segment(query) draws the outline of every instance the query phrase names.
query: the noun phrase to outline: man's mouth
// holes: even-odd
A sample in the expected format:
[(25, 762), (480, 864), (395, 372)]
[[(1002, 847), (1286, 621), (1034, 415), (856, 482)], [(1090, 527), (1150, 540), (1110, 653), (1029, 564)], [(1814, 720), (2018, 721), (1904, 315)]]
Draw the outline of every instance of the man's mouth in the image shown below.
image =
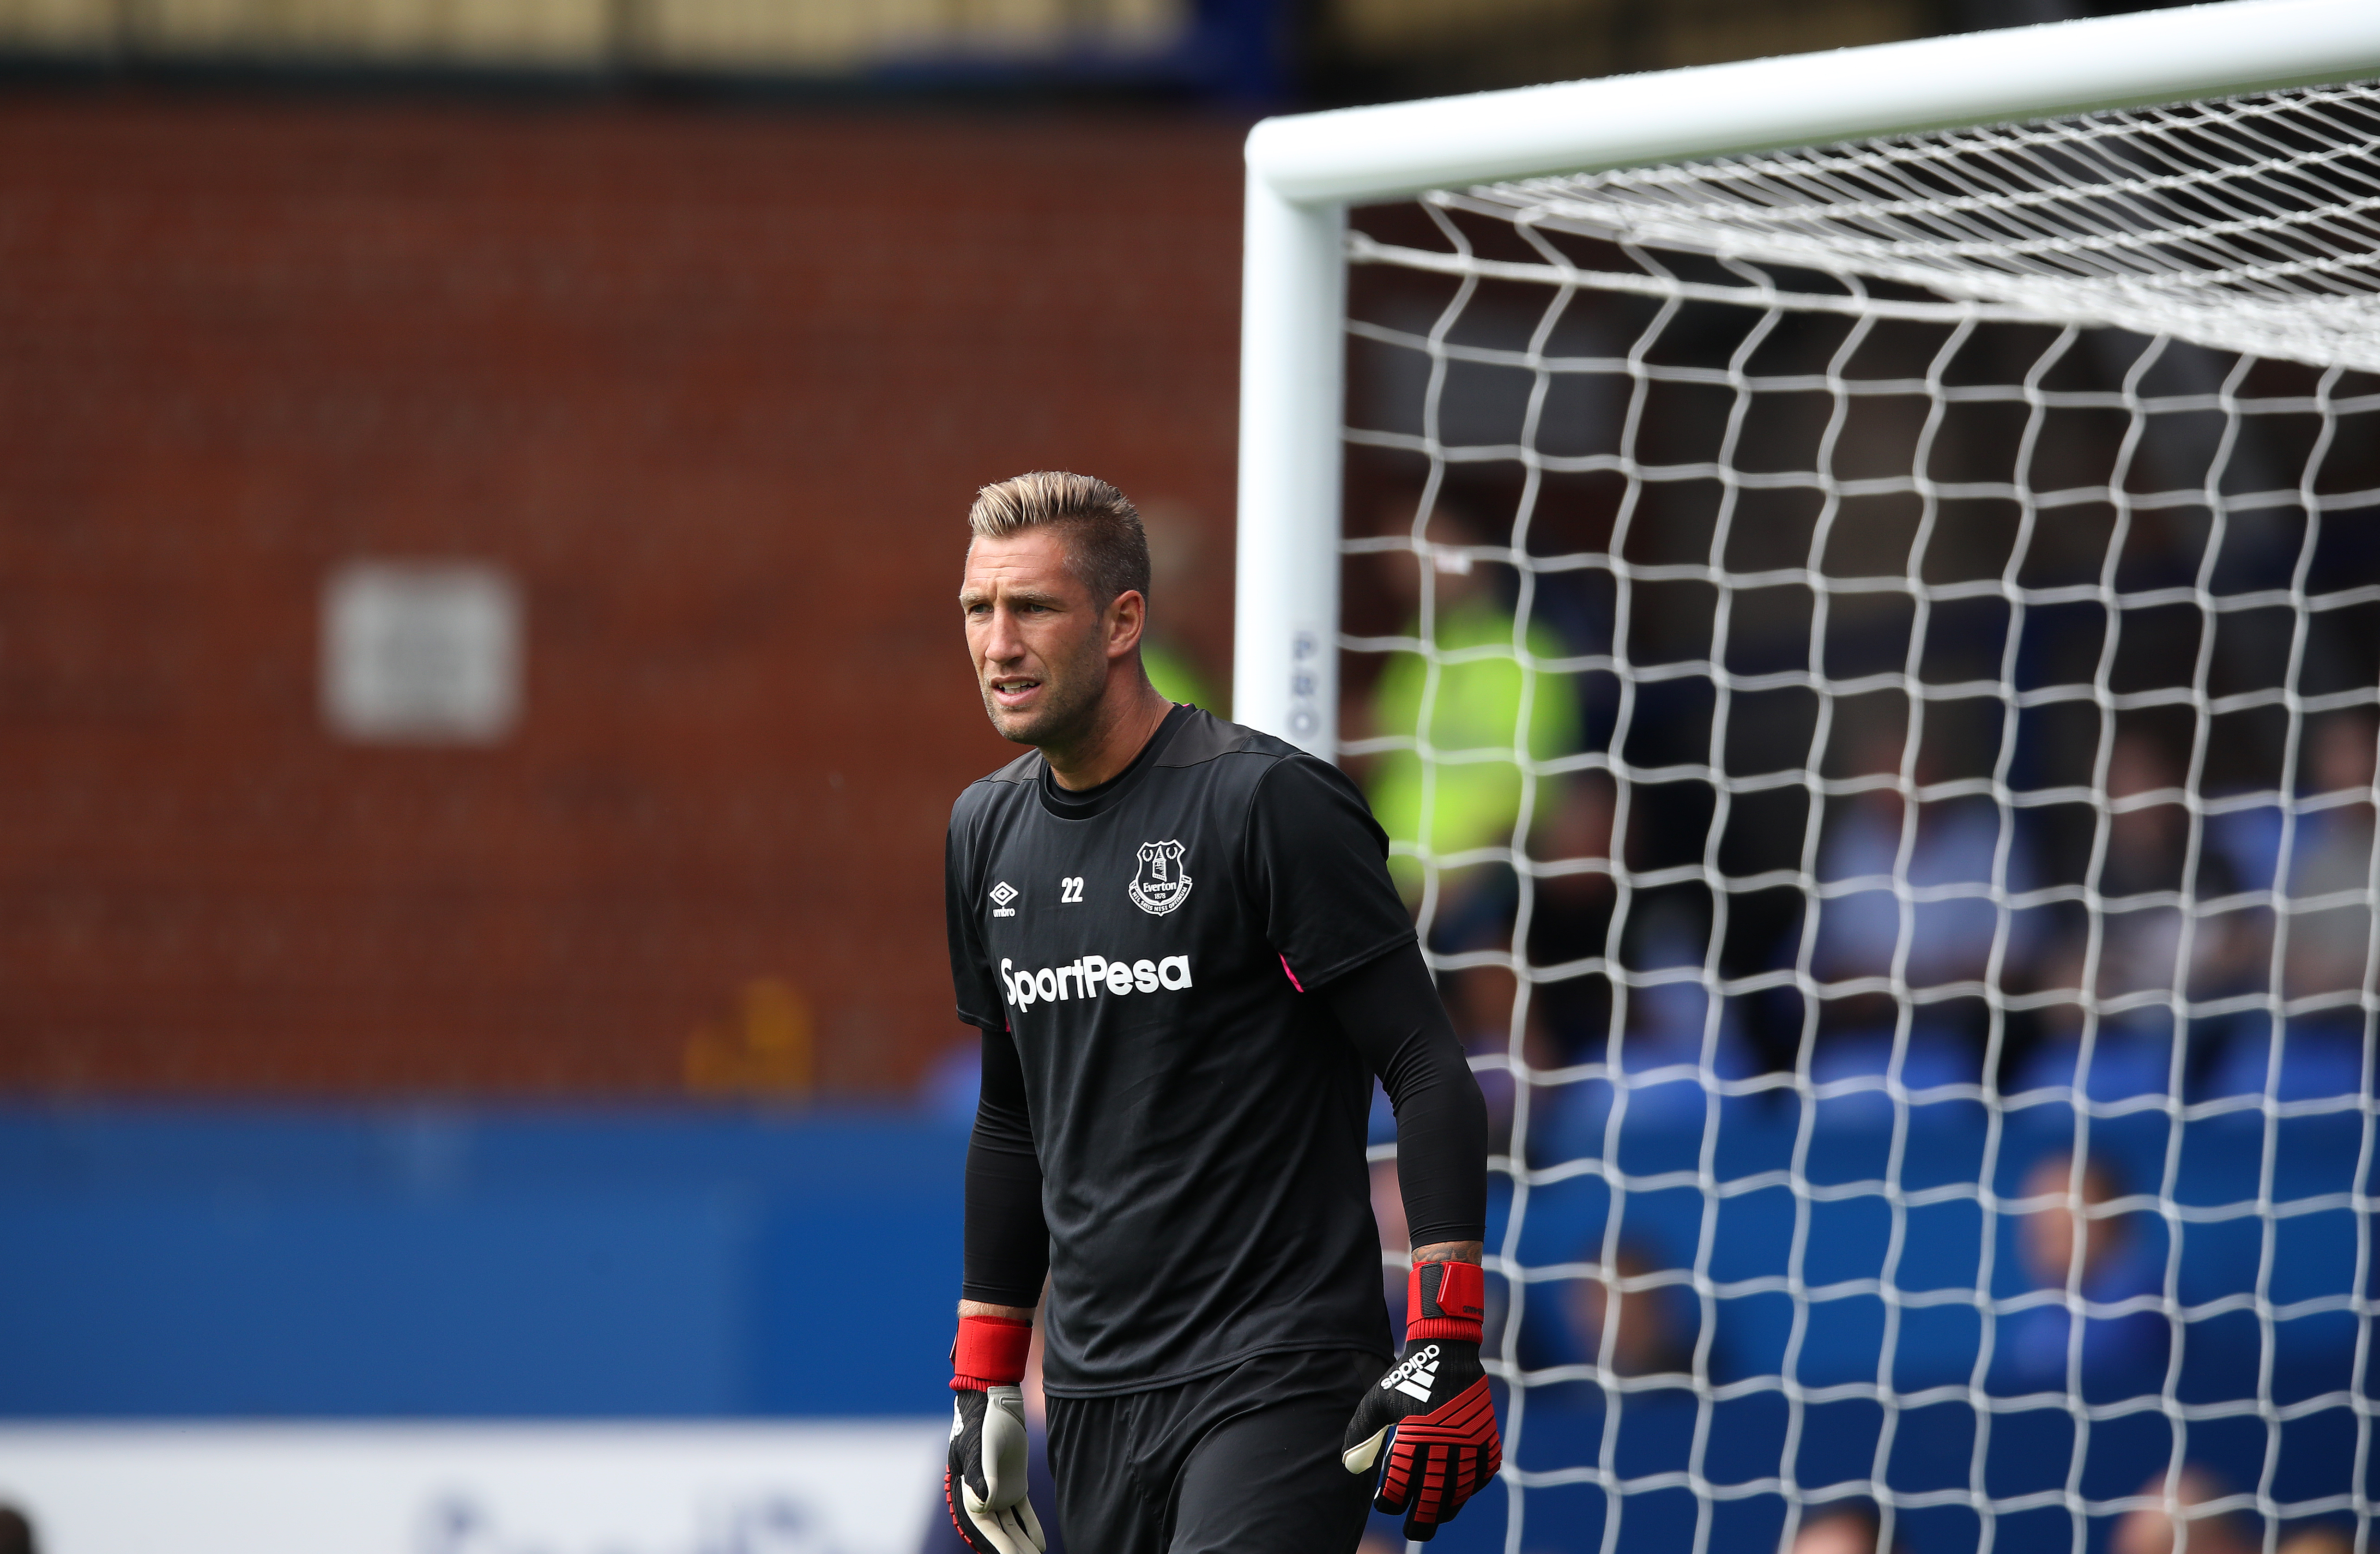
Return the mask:
[(1021, 703), (1043, 684), (1039, 677), (1010, 675), (994, 677), (990, 683), (993, 694), (1002, 704), (1012, 706)]

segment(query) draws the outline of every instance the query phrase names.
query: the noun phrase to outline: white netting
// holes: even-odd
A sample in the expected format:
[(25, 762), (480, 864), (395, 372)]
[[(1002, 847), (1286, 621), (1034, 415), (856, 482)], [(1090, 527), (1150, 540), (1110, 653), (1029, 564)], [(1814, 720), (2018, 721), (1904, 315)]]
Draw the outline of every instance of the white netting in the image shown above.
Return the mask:
[(2044, 126), (2002, 127), (1860, 146), (1522, 183), (1475, 197), (1524, 223), (1662, 246), (1912, 283), (1949, 297), (1987, 300), (2043, 320), (2172, 334), (2209, 346), (2322, 365), (2380, 369), (2380, 163), (2373, 155), (2380, 112), (2367, 86), (2108, 115)]
[(2380, 717), (2380, 92), (2360, 86), (1432, 195), (1356, 212), (1352, 279), (1343, 754), (1369, 786), (1506, 1141), (1489, 1264), (1502, 1275), (1509, 1498), (1454, 1524), (1446, 1539), (1513, 1550), (1856, 1547), (2101, 1548), (2176, 1516), (2196, 1548), (2364, 1547), (2374, 1499), (2373, 1257), (2374, 771)]

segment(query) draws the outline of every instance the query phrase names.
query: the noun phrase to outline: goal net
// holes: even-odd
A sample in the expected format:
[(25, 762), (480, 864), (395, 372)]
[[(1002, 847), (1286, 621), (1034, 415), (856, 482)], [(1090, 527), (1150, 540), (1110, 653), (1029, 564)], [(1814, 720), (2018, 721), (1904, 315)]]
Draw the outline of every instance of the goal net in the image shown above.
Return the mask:
[(2374, 771), (2380, 708), (2380, 88), (2350, 85), (1433, 193), (1351, 213), (1338, 751), (1369, 791), (1496, 1120), (1499, 1199), (1489, 1242), (1510, 1466), (1445, 1543), (1526, 1550), (2367, 1548), (2373, 1507)]

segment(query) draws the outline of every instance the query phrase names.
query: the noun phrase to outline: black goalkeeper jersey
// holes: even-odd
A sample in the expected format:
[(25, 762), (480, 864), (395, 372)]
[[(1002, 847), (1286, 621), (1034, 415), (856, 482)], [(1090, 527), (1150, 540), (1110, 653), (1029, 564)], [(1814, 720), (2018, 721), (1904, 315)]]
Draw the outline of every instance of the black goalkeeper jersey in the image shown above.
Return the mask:
[(1144, 1390), (1213, 1372), (1259, 1352), (1343, 1347), (1390, 1354), (1378, 1235), (1369, 1202), (1365, 1141), (1371, 1071), (1311, 989), (1413, 940), (1413, 927), (1385, 869), (1386, 839), (1358, 791), (1341, 772), (1281, 740), (1177, 706), (1130, 768), (1112, 782), (1075, 795), (1056, 786), (1038, 751), (970, 785), (953, 810), (945, 868), (949, 937), (960, 1017), (1013, 1038), (1021, 1062), (1051, 1252), (1044, 1375), (1052, 1393), (1081, 1396)]

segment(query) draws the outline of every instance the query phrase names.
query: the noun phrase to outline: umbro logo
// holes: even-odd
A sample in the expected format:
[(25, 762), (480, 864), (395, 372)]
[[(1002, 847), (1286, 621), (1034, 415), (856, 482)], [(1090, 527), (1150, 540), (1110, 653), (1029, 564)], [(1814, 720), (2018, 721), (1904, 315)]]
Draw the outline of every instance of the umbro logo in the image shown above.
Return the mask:
[(1014, 886), (1003, 880), (997, 883), (989, 893), (994, 905), (993, 917), (1010, 917), (1015, 916), (1012, 904), (1020, 893)]
[(1439, 1367), (1439, 1348), (1435, 1344), (1431, 1344), (1392, 1370), (1380, 1384), (1384, 1390), (1395, 1390), (1426, 1403), (1429, 1399)]

